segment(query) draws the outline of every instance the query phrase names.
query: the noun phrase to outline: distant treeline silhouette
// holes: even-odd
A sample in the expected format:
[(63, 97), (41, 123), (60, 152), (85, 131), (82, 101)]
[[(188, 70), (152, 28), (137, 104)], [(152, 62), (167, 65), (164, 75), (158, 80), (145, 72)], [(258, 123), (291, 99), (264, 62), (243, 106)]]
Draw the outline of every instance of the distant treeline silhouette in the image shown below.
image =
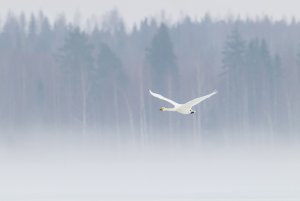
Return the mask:
[[(181, 139), (198, 137), (207, 138), (218, 138), (223, 140), (238, 139), (271, 141), (275, 139), (295, 139), (300, 130), (299, 122), (300, 116), (300, 47), (300, 22), (274, 21), (267, 17), (243, 20), (237, 19), (212, 20), (208, 14), (197, 22), (187, 16), (176, 24), (158, 23), (155, 19), (147, 18), (135, 25), (131, 31), (126, 31), (122, 18), (113, 10), (102, 26), (96, 26), (87, 31), (72, 23), (68, 23), (63, 15), (58, 17), (52, 24), (42, 13), (28, 17), (11, 13), (3, 20), (0, 34), (0, 122), (2, 130), (12, 131), (36, 127), (57, 130), (63, 129), (80, 132), (85, 138), (91, 129), (97, 133), (99, 137), (109, 135), (124, 139), (131, 139), (139, 141), (155, 141), (159, 139)], [(198, 112), (193, 116), (184, 116), (176, 114), (159, 112), (159, 108), (166, 104), (150, 97), (148, 93), (148, 89), (164, 94), (168, 97), (184, 102), (217, 89), (218, 95), (195, 108)]]

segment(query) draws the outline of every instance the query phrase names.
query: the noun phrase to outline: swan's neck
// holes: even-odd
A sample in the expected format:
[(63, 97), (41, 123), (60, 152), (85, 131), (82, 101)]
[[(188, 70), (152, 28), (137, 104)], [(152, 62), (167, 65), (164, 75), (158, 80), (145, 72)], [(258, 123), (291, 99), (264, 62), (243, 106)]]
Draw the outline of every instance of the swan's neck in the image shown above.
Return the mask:
[(176, 111), (175, 108), (164, 108), (164, 111)]

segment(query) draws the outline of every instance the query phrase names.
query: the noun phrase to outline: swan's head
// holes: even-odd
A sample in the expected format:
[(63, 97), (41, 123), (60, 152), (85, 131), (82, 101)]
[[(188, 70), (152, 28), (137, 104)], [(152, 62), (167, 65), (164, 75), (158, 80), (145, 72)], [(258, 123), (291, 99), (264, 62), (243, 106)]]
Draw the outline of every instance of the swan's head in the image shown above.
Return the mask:
[(161, 107), (160, 110), (161, 111), (165, 111), (166, 108), (165, 107)]
[(190, 112), (190, 114), (195, 114), (193, 113), (197, 112), (191, 109)]

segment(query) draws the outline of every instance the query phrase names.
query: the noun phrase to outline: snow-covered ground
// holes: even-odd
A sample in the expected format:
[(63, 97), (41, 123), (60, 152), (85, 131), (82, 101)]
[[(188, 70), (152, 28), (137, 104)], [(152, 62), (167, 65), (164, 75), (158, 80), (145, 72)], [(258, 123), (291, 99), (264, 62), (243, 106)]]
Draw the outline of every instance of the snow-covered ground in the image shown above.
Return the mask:
[(0, 200), (29, 201), (73, 201), (80, 200), (123, 201), (154, 200), (180, 200), (187, 201), (191, 200), (232, 201), (254, 200), (259, 201), (279, 201), (300, 200), (300, 151), (294, 148), (253, 148), (221, 148), (216, 151), (216, 147), (204, 148), (172, 148), (164, 149), (157, 147), (138, 149), (90, 149), (75, 146), (67, 148), (60, 148), (48, 147), (44, 149), (10, 149), (4, 148), (0, 149)]

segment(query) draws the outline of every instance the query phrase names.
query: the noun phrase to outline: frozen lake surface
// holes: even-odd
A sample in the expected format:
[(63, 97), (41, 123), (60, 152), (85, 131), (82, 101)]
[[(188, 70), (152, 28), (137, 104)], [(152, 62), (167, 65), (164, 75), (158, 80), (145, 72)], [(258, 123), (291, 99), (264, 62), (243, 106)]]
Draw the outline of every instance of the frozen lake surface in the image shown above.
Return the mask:
[(300, 200), (300, 155), (298, 149), (288, 148), (271, 148), (267, 149), (257, 148), (249, 148), (223, 149), (215, 150), (215, 148), (201, 149), (182, 149), (172, 148), (168, 149), (154, 148), (139, 150), (119, 149), (119, 151), (88, 149), (72, 147), (61, 149), (48, 148), (42, 149), (26, 149), (20, 150), (0, 149), (0, 201), (17, 201), (74, 201), (78, 200), (93, 201), (99, 200), (104, 201), (132, 201), (145, 200), (150, 201), (173, 200), (192, 201), (196, 200), (221, 201), (281, 201)]

